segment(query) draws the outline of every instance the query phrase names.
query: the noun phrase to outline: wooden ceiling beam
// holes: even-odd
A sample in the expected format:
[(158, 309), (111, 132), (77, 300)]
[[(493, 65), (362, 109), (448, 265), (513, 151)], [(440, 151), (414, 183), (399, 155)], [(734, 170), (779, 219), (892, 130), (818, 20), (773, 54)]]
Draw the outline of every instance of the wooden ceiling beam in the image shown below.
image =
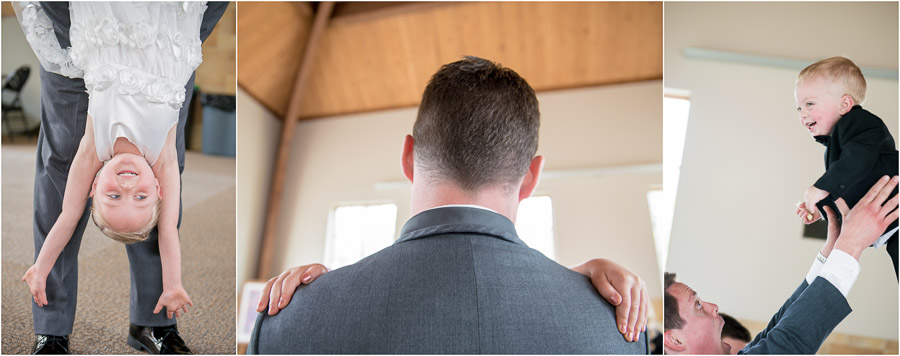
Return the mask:
[(446, 4), (441, 2), (341, 2), (336, 3), (331, 21), (335, 24), (348, 23), (375, 19), (382, 17), (397, 15), (412, 11), (427, 9)]
[[(441, 65), (460, 59), (462, 55), (474, 55), (493, 60), (516, 70), (537, 92), (658, 79), (662, 77), (662, 5), (658, 2), (456, 2), (447, 4), (421, 3), (337, 3), (309, 82), (316, 90), (305, 95), (299, 118), (306, 119), (413, 106), (417, 105), (428, 79)], [(291, 80), (306, 37), (296, 35), (308, 27), (312, 17), (297, 13), (281, 3), (253, 3), (248, 6), (263, 15), (262, 20), (247, 20), (248, 24), (258, 24), (245, 29), (241, 17), (259, 17), (245, 11), (243, 2), (239, 14), (239, 86), (282, 119), (287, 113)]]
[(302, 99), (306, 93), (305, 88), (315, 61), (319, 45), (327, 26), (334, 6), (334, 2), (323, 2), (317, 7), (313, 24), (301, 60), (297, 76), (291, 93), (291, 97), (278, 145), (267, 210), (266, 219), (260, 251), (260, 258), (257, 270), (257, 278), (262, 279), (271, 278), (272, 256), (275, 248), (278, 223), (281, 207), (281, 200), (287, 162), (297, 120), (301, 111)]

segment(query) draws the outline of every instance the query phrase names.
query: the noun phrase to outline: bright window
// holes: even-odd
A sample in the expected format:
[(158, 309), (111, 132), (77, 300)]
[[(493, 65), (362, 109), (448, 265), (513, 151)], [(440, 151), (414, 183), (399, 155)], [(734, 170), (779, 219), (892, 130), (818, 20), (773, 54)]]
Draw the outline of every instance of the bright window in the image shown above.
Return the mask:
[(516, 223), (516, 229), (520, 239), (530, 247), (537, 250), (550, 259), (555, 259), (555, 246), (553, 228), (553, 222), (552, 203), (550, 197), (546, 196), (529, 197), (521, 202), (518, 209)]
[(650, 210), (652, 228), (660, 270), (665, 271), (675, 204), (682, 162), (682, 158), (690, 108), (689, 91), (667, 88), (664, 95), (663, 148), (663, 190), (655, 190), (648, 192), (647, 197)]
[(338, 206), (333, 212), (329, 234), (326, 244), (325, 265), (332, 269), (338, 268), (355, 263), (361, 259), (389, 246), (394, 242), (397, 213), (397, 206), (393, 204), (381, 204), (377, 205)]
[[(326, 242), (325, 265), (332, 269), (338, 268), (355, 263), (363, 258), (391, 245), (395, 240), (397, 212), (397, 206), (393, 204), (380, 204), (376, 205), (358, 205), (337, 207), (332, 213), (328, 238)], [(526, 199), (520, 203), (517, 215), (516, 229), (519, 236), (528, 246), (537, 250), (549, 258), (555, 259), (555, 246), (553, 228), (552, 203), (550, 197), (540, 196)]]

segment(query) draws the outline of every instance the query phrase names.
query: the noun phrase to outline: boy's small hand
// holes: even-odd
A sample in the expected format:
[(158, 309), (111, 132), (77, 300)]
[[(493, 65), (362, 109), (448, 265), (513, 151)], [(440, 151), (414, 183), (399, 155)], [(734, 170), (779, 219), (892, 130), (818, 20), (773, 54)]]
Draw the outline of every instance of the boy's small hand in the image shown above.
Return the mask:
[(795, 212), (800, 218), (802, 223), (807, 225), (811, 224), (819, 219), (820, 215), (816, 208), (811, 210), (806, 208), (806, 202), (801, 202), (797, 204), (797, 208)]
[(32, 265), (26, 272), (21, 281), (27, 282), (34, 301), (38, 307), (42, 307), (48, 304), (46, 293), (46, 274), (42, 273), (38, 269), (36, 265)]
[(805, 197), (805, 206), (808, 212), (814, 216), (810, 221), (816, 221), (822, 218), (822, 217), (819, 211), (816, 207), (817, 203), (828, 196), (830, 194), (828, 192), (815, 187), (816, 186), (811, 186), (806, 190)]
[(319, 276), (328, 272), (328, 270), (324, 265), (318, 264), (310, 264), (289, 269), (277, 276), (270, 279), (264, 286), (257, 308), (257, 312), (263, 312), (269, 305), (268, 315), (274, 315), (289, 304), (297, 287), (302, 284), (309, 284)]
[(188, 306), (194, 307), (190, 298), (184, 289), (180, 286), (169, 290), (164, 290), (158, 301), (157, 305), (153, 311), (154, 314), (158, 314), (165, 306), (166, 309), (167, 317), (171, 319), (173, 315), (177, 318), (188, 312)]

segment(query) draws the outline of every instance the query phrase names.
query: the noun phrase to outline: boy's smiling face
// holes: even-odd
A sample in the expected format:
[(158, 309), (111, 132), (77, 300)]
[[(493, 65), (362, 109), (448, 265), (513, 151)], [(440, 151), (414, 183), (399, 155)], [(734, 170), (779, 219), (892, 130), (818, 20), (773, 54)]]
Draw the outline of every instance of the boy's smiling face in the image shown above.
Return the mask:
[(812, 136), (830, 135), (837, 121), (853, 107), (853, 99), (848, 95), (841, 93), (841, 86), (829, 80), (822, 78), (809, 78), (798, 83), (795, 87), (795, 100), (801, 124), (809, 131)]

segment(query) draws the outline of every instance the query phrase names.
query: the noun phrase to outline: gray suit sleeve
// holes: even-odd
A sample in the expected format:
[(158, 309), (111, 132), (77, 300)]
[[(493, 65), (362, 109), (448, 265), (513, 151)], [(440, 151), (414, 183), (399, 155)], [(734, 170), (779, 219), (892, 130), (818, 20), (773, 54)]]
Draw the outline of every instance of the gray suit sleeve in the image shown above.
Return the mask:
[(738, 353), (740, 354), (815, 354), (821, 345), (834, 328), (852, 311), (844, 296), (829, 282), (822, 277), (818, 277), (810, 286), (804, 280), (792, 295), (773, 317), (766, 329), (756, 336), (754, 340)]
[(257, 319), (255, 323), (254, 327), (251, 333), (251, 337), (246, 353), (249, 354), (260, 354), (258, 344), (259, 333), (261, 326), (262, 322), (265, 317), (265, 313), (258, 313)]

